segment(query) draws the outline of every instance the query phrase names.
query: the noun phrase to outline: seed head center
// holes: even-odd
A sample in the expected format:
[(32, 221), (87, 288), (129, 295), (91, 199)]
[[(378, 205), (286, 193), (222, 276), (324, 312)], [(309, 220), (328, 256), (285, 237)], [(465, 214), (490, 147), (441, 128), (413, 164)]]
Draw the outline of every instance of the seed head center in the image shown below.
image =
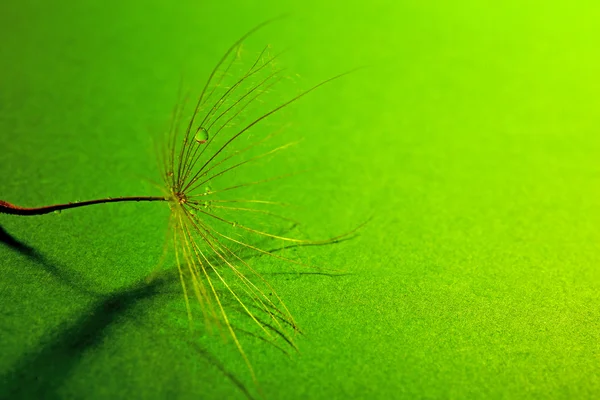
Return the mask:
[(186, 193), (178, 192), (176, 193), (174, 193), (174, 195), (175, 201), (181, 205), (184, 205), (186, 202), (187, 204), (187, 196), (184, 194)]

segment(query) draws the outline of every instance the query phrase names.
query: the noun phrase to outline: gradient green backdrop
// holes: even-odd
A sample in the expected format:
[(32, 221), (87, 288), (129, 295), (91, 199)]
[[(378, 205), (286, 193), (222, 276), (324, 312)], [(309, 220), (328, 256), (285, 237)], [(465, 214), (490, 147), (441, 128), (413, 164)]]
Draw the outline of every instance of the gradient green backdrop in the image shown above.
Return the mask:
[[(224, 50), (248, 29), (269, 18), (289, 12), (291, 16), (261, 31), (255, 39), (288, 50), (284, 63), (301, 88), (357, 66), (369, 66), (312, 94), (277, 122), (292, 122), (291, 134), (304, 138), (300, 153), (274, 162), (314, 168), (290, 193), (293, 201), (305, 207), (306, 229), (317, 238), (345, 231), (371, 215), (376, 217), (354, 240), (308, 252), (319, 264), (353, 272), (343, 276), (269, 274), (271, 280), (306, 333), (298, 342), (300, 353), (288, 359), (266, 344), (249, 350), (266, 399), (401, 398), (596, 398), (600, 393), (600, 132), (600, 52), (599, 10), (593, 2), (399, 1), (339, 2), (306, 0), (287, 6), (278, 1), (242, 2), (98, 1), (3, 1), (0, 8), (0, 198), (29, 206), (109, 196), (156, 194), (146, 179), (158, 179), (151, 140), (167, 127), (181, 77), (196, 89)], [(0, 244), (0, 398), (182, 398), (243, 398), (257, 393), (234, 347), (213, 337), (185, 338), (185, 309), (177, 286), (155, 292), (134, 285), (154, 268), (161, 255), (168, 211), (160, 204), (105, 205), (29, 219), (0, 215), (0, 226), (22, 245)], [(254, 265), (283, 270), (288, 266), (257, 259)]]

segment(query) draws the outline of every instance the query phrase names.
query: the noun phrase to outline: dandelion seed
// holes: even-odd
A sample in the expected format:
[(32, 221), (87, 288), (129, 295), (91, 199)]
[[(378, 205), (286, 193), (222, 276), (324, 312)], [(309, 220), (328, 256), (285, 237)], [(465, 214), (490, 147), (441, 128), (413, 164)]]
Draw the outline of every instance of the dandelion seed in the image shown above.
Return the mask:
[[(276, 65), (277, 56), (269, 55), (267, 45), (236, 78), (233, 73), (243, 41), (264, 24), (250, 31), (230, 47), (212, 71), (185, 125), (180, 124), (185, 112), (184, 105), (177, 104), (161, 157), (164, 192), (162, 196), (117, 197), (32, 208), (20, 207), (0, 200), (0, 212), (16, 215), (38, 215), (97, 204), (120, 202), (167, 202), (170, 208), (170, 243), (173, 248), (188, 317), (193, 320), (198, 305), (207, 325), (214, 324), (228, 333), (245, 362), (254, 380), (254, 371), (232, 324), (230, 309), (224, 304), (224, 296), (231, 298), (266, 340), (274, 344), (281, 337), (288, 345), (295, 349), (292, 334), (298, 331), (298, 326), (285, 304), (275, 290), (241, 255), (236, 249), (244, 249), (258, 256), (268, 256), (291, 264), (304, 265), (300, 262), (266, 250), (255, 243), (258, 239), (280, 241), (297, 246), (333, 243), (349, 236), (359, 228), (333, 238), (317, 241), (289, 237), (254, 225), (249, 216), (263, 216), (274, 225), (275, 221), (292, 220), (275, 212), (257, 207), (279, 207), (285, 204), (268, 200), (220, 197), (227, 194), (235, 194), (246, 188), (258, 186), (283, 178), (284, 175), (246, 182), (230, 182), (231, 173), (287, 148), (290, 143), (255, 155), (255, 151), (278, 133), (254, 136), (248, 132), (267, 118), (285, 108), (319, 87), (346, 74), (328, 79), (264, 112), (254, 106), (281, 80), (281, 70)], [(213, 182), (219, 180), (218, 189), (213, 191)], [(230, 231), (229, 227), (237, 228), (235, 235)], [(197, 201), (201, 197), (211, 199)]]

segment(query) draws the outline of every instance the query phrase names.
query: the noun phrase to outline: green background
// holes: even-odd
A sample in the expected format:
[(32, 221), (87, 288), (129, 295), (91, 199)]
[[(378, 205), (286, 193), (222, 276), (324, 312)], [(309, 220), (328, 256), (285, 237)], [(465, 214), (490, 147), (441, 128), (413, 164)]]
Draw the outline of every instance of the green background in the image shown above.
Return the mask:
[[(252, 264), (264, 269), (306, 334), (298, 339), (299, 353), (288, 358), (264, 343), (248, 350), (265, 398), (596, 398), (600, 393), (600, 248), (600, 78), (600, 10), (590, 2), (397, 1), (348, 2), (304, 1), (287, 7), (277, 2), (219, 2), (117, 1), (89, 2), (3, 1), (0, 7), (0, 199), (27, 206), (122, 195), (154, 195), (157, 191), (146, 179), (159, 180), (151, 143), (167, 127), (182, 76), (190, 88), (198, 89), (223, 51), (247, 30), (270, 17), (291, 13), (258, 33), (254, 43), (272, 43), (275, 49), (289, 48), (284, 63), (301, 88), (357, 66), (368, 66), (306, 97), (273, 123), (292, 122), (289, 133), (304, 139), (299, 152), (273, 160), (274, 170), (289, 164), (312, 171), (286, 185), (288, 199), (302, 206), (300, 213), (311, 237), (327, 237), (351, 228), (372, 215), (375, 219), (353, 240), (304, 252), (315, 264), (352, 271), (349, 275), (282, 274), (288, 265), (258, 258)], [(0, 245), (0, 398), (241, 398), (258, 395), (233, 345), (210, 335), (186, 336), (185, 307), (177, 284), (150, 288), (137, 284), (158, 264), (167, 228), (168, 206), (150, 203), (100, 206), (37, 217), (0, 216), (0, 225), (18, 243)]]

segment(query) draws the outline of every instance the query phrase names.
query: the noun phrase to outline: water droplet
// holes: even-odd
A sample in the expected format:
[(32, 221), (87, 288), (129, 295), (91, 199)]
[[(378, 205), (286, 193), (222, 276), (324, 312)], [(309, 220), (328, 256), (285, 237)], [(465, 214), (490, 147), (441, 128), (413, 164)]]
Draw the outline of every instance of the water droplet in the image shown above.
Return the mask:
[(195, 209), (191, 209), (190, 208), (189, 213), (194, 216), (195, 214), (196, 216), (196, 211)]
[(236, 227), (238, 225), (237, 221), (233, 221), (232, 223), (232, 227)]
[(54, 214), (60, 215), (58, 214), (61, 214), (61, 210), (56, 210), (55, 209)]
[(209, 185), (208, 184), (205, 188), (205, 193), (208, 194), (212, 192), (212, 187)]
[(209, 136), (208, 132), (205, 128), (201, 127), (197, 130), (196, 136), (195, 134), (195, 139), (198, 144), (205, 144), (208, 140)]
[(168, 171), (167, 174), (168, 177), (172, 177), (173, 175), (173, 171)]
[(206, 201), (202, 203), (202, 204), (205, 209), (210, 207), (211, 206), (211, 202), (210, 201)]

